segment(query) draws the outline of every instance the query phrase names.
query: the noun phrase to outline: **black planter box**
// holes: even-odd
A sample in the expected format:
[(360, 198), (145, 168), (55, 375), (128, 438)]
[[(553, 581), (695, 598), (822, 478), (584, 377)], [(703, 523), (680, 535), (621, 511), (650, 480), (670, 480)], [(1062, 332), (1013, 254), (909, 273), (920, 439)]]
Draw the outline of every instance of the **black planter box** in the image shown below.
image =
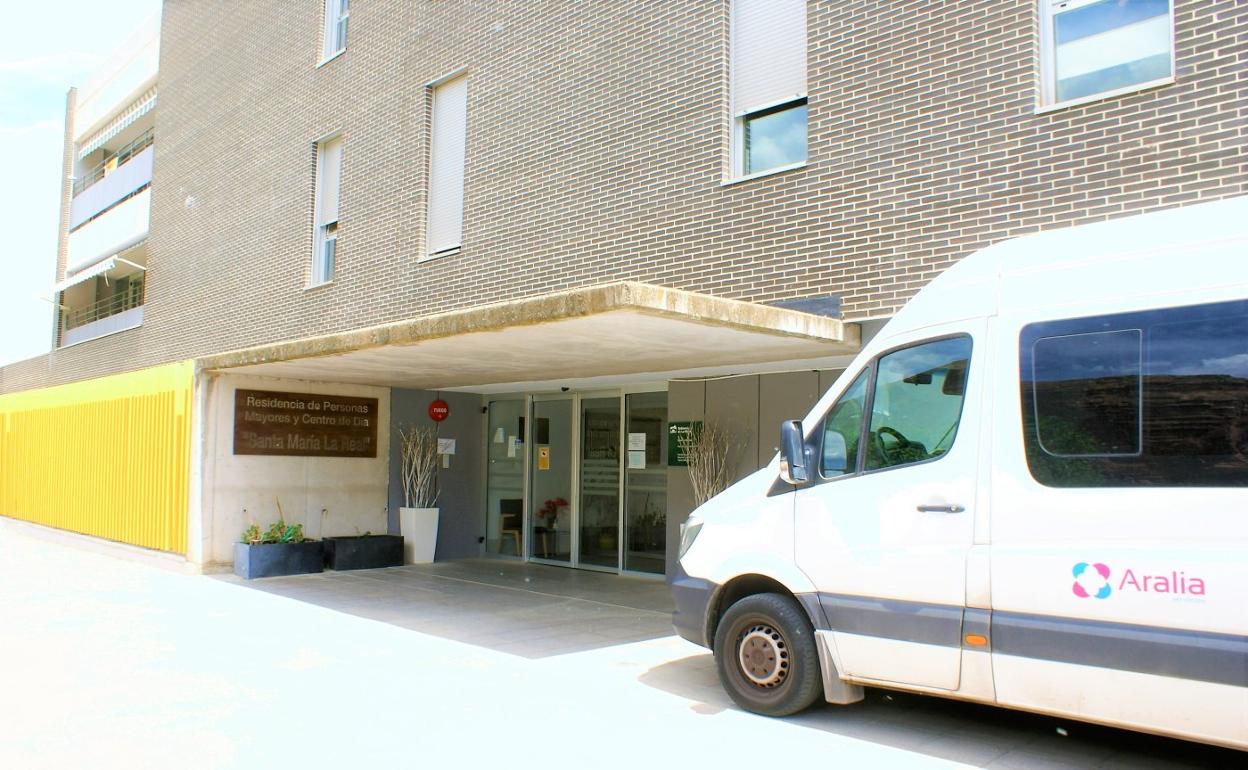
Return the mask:
[(396, 535), (367, 535), (360, 536), (324, 537), (324, 563), (327, 568), (335, 570), (347, 570), (381, 568), (403, 565), (403, 537)]
[(319, 541), (306, 541), (299, 543), (280, 543), (252, 545), (240, 542), (234, 544), (234, 574), (245, 579), (309, 573), (319, 573), (323, 571), (323, 544)]

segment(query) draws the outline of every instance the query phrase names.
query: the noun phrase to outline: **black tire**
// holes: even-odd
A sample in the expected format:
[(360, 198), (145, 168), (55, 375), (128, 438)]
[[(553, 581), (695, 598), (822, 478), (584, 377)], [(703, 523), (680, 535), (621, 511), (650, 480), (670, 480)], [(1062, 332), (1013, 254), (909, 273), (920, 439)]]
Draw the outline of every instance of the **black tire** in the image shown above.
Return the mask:
[(714, 654), (721, 683), (737, 705), (746, 710), (770, 716), (788, 716), (806, 709), (822, 695), (822, 683), (813, 628), (804, 612), (791, 597), (773, 593), (749, 595), (731, 606), (720, 619), (714, 641)]

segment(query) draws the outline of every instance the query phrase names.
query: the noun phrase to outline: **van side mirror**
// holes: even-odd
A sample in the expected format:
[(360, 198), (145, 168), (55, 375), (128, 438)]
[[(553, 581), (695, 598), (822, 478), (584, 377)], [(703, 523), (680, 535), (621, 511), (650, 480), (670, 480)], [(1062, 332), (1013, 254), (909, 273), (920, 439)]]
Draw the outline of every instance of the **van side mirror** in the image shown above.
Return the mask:
[(848, 469), (847, 447), (845, 438), (842, 433), (831, 430), (826, 430), (823, 436), (822, 459), (822, 468), (825, 473), (843, 473)]
[(806, 483), (810, 478), (805, 449), (801, 421), (790, 420), (782, 422), (781, 429), (781, 451), (780, 474), (782, 479), (789, 484), (798, 485)]

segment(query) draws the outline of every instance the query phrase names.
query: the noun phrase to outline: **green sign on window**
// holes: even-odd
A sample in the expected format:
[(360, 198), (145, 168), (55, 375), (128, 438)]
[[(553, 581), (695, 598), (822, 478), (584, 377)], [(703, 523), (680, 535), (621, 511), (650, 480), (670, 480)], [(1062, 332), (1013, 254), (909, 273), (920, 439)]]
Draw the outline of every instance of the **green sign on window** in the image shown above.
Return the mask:
[(686, 421), (682, 422), (670, 422), (668, 429), (668, 459), (667, 466), (672, 467), (687, 467), (687, 447), (690, 442), (695, 439), (702, 426), (701, 421)]

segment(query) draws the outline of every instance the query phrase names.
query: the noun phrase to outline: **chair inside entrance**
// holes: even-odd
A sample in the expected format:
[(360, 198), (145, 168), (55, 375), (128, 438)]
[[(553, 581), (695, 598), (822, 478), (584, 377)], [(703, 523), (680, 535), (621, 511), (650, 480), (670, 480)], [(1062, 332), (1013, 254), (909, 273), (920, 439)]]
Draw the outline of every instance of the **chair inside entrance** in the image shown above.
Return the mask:
[(500, 531), (498, 545), (498, 551), (501, 555), (509, 537), (514, 545), (516, 557), (524, 557), (522, 534), (523, 500), (519, 498), (511, 498), (499, 500), (499, 521)]

